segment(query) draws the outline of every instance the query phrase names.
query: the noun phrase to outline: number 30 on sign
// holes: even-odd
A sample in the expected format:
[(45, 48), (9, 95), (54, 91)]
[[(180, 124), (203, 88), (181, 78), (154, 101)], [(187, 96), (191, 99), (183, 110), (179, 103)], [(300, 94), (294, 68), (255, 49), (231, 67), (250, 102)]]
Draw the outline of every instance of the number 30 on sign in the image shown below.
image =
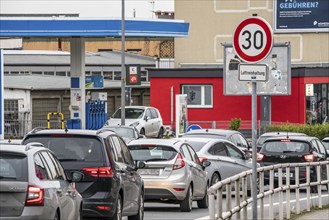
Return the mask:
[(240, 59), (248, 63), (254, 63), (259, 62), (266, 58), (270, 52), (272, 48), (273, 44), (273, 32), (271, 27), (266, 20), (259, 17), (251, 17), (241, 22), (236, 29), (234, 34), (233, 45), (236, 52)]

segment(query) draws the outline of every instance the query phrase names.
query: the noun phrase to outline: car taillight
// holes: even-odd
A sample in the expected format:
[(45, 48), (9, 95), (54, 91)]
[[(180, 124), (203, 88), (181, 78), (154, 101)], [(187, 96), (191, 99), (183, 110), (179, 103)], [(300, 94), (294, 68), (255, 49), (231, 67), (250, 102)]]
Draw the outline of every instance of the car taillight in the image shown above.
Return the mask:
[(312, 154), (307, 154), (309, 155), (304, 155), (304, 157), (305, 161), (309, 162), (313, 162), (315, 159), (314, 155)]
[(93, 167), (91, 168), (83, 168), (82, 171), (89, 174), (90, 175), (97, 178), (100, 177), (100, 178), (103, 177), (107, 178), (109, 177), (113, 177), (113, 175), (112, 168), (110, 167)]
[(184, 167), (185, 165), (185, 163), (181, 154), (179, 153), (174, 164), (173, 169), (174, 170), (176, 170)]
[(263, 154), (257, 153), (257, 161), (262, 161), (263, 160), (265, 155)]
[(27, 196), (26, 201), (26, 205), (29, 206), (43, 206), (44, 204), (44, 189), (40, 188), (41, 187), (32, 186), (28, 186)]
[(199, 157), (199, 162), (202, 163), (207, 160), (209, 159), (204, 157)]

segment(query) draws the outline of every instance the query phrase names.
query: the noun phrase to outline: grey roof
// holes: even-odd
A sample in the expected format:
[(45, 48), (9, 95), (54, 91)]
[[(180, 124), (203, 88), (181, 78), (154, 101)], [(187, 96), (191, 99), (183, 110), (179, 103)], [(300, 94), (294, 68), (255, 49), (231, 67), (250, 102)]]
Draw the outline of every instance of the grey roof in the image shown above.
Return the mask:
[[(70, 89), (70, 77), (59, 76), (29, 75), (4, 75), (4, 88), (20, 89), (41, 90), (57, 90)], [(117, 88), (121, 88), (121, 80), (110, 80), (104, 79), (104, 89)], [(149, 82), (142, 82), (142, 85), (137, 88), (149, 88), (150, 84)]]
[[(4, 50), (4, 65), (42, 65), (70, 65), (70, 52), (60, 51), (50, 51), (16, 50)], [(85, 62), (86, 66), (90, 65), (94, 65), (99, 66), (99, 65), (106, 66), (121, 66), (121, 51), (107, 51), (105, 52), (96, 52), (94, 53), (90, 52), (86, 52), (85, 57)], [(145, 56), (137, 54), (125, 53), (125, 64), (138, 64), (150, 66), (155, 66), (155, 58), (153, 57)]]

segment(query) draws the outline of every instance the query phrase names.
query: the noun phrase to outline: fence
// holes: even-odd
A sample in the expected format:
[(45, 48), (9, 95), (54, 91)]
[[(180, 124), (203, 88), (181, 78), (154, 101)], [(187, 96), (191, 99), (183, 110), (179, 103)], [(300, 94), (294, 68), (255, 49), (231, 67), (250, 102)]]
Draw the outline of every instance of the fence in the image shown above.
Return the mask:
[[(307, 211), (310, 211), (311, 207), (311, 190), (318, 193), (318, 207), (322, 209), (322, 185), (326, 185), (327, 192), (329, 192), (329, 161), (325, 161), (321, 162), (280, 164), (258, 168), (257, 173), (259, 181), (257, 184), (259, 191), (257, 194), (257, 199), (260, 203), (258, 210), (259, 212), (259, 219), (264, 219), (264, 198), (269, 196), (269, 206), (268, 215), (266, 215), (266, 219), (274, 219), (275, 215), (273, 207), (273, 194), (278, 194), (279, 198), (279, 220), (283, 219), (284, 211), (284, 203), (283, 192), (286, 192), (286, 197), (285, 208), (286, 214), (285, 218), (290, 220), (291, 214), (291, 205), (290, 200), (291, 190), (295, 190), (296, 198), (296, 214), (300, 214), (300, 189), (306, 189)], [(223, 180), (210, 187), (208, 191), (209, 201), (209, 215), (211, 220), (218, 219), (229, 219), (234, 216), (238, 219), (248, 219), (248, 211), (247, 206), (253, 202), (253, 198), (247, 197), (247, 179), (249, 177), (252, 185), (252, 170), (247, 171)], [(304, 183), (300, 183), (300, 171), (305, 171), (306, 179)], [(269, 189), (265, 190), (264, 185), (265, 175), (269, 176)], [(274, 174), (277, 173), (278, 177), (277, 187), (274, 189)], [(316, 171), (316, 178), (312, 182), (310, 177), (311, 171)], [(226, 193), (226, 204), (221, 203), (224, 189)], [(234, 195), (235, 201), (235, 206), (232, 208), (231, 201), (231, 197)], [(290, 175), (285, 175), (292, 172), (295, 179), (290, 179)], [(324, 170), (325, 176), (320, 176), (322, 168)], [(240, 189), (242, 189), (242, 201), (240, 198)], [(215, 197), (217, 197), (217, 204), (215, 207)], [(294, 180), (294, 184), (290, 183)], [(215, 209), (217, 206), (217, 212)], [(286, 176), (284, 180), (284, 175)]]

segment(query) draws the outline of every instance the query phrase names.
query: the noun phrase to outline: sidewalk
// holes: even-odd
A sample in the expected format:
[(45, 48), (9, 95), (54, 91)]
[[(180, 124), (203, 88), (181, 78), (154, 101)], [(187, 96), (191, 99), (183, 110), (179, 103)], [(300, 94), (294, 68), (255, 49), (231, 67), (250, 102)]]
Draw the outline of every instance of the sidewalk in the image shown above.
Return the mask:
[(315, 211), (308, 212), (310, 213), (305, 213), (305, 214), (295, 219), (298, 220), (328, 220), (329, 218), (329, 207), (328, 209), (324, 209)]

